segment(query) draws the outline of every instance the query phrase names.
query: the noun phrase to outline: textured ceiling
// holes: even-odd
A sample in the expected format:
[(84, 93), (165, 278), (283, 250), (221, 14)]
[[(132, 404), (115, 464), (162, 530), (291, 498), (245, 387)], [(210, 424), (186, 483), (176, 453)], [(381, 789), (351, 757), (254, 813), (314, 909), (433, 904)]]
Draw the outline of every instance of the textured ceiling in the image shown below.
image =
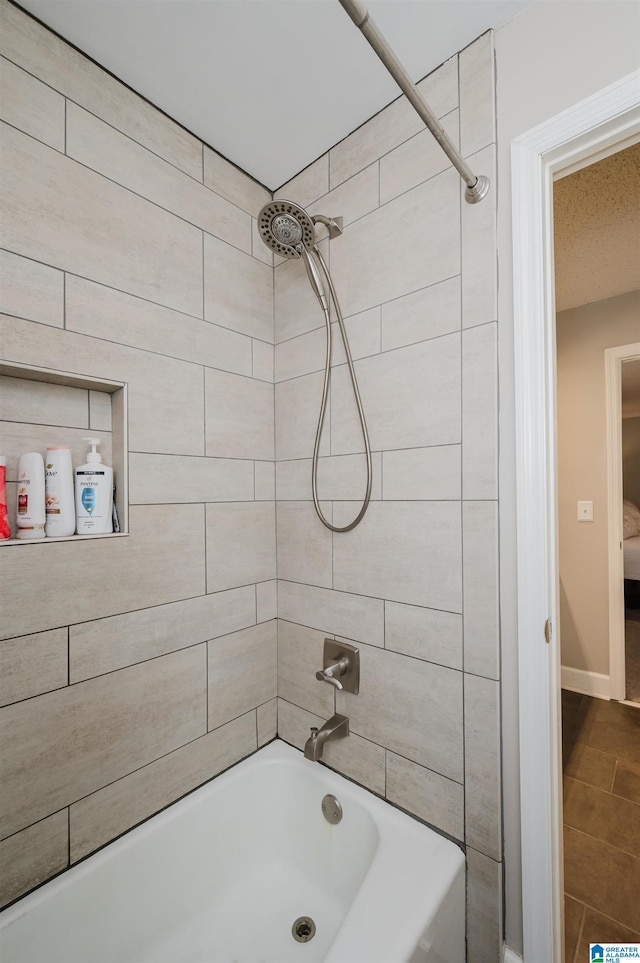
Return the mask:
[(560, 311), (605, 299), (640, 288), (640, 144), (636, 144), (559, 180), (554, 184), (554, 204), (556, 309)]
[[(401, 92), (337, 0), (18, 0), (19, 4), (270, 189), (275, 190), (398, 96)], [(416, 82), (489, 29), (500, 27), (530, 4), (533, 0), (370, 0), (370, 13)]]

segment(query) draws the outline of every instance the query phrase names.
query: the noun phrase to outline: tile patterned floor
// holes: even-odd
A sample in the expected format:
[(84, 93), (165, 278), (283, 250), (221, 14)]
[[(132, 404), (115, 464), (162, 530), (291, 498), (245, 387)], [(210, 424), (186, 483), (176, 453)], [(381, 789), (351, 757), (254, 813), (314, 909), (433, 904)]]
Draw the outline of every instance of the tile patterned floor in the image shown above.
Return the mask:
[(640, 942), (640, 710), (619, 703), (603, 701), (562, 690), (563, 736), (565, 881), (565, 963), (589, 963), (589, 942)]
[(640, 608), (632, 608), (628, 607), (625, 614), (625, 666), (626, 696), (627, 700), (640, 703)]

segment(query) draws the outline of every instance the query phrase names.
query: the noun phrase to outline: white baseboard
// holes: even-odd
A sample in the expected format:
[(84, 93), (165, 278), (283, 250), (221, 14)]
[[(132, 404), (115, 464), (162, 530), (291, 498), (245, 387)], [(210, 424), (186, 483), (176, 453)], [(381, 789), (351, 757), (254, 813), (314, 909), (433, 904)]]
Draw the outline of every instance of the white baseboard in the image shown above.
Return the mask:
[(523, 958), (505, 944), (503, 946), (503, 963), (523, 963)]
[(610, 700), (610, 676), (569, 667), (561, 666), (561, 684), (562, 688), (579, 693), (603, 699)]

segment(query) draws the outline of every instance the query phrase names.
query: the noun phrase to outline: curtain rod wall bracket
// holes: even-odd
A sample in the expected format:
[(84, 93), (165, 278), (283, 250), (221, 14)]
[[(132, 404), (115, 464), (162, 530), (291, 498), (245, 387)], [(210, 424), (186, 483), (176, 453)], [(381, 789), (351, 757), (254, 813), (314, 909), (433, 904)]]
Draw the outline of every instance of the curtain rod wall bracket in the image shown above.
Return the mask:
[(473, 186), (467, 186), (465, 190), (465, 198), (468, 203), (473, 204), (477, 203), (485, 197), (489, 191), (490, 187), (490, 180), (484, 175), (477, 176), (476, 184)]
[(412, 81), (409, 75), (376, 25), (362, 0), (339, 0), (340, 4), (361, 32), (439, 144), (466, 184), (465, 198), (468, 203), (478, 203), (486, 196), (490, 188), (490, 181), (485, 175), (476, 176), (465, 162)]

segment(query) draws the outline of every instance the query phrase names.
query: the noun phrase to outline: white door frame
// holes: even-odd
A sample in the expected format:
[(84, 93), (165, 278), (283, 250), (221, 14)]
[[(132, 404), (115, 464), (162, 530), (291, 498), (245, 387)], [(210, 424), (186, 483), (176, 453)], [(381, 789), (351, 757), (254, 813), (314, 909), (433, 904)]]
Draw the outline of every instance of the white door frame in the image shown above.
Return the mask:
[[(562, 960), (563, 925), (562, 820), (560, 721), (560, 657), (558, 631), (558, 533), (557, 516), (555, 323), (552, 190), (554, 174), (593, 161), (636, 140), (640, 127), (640, 70), (626, 77), (512, 142), (512, 173), (516, 421), (518, 628), (523, 932), (525, 963)], [(549, 619), (550, 643), (545, 642), (545, 625)]]
[(622, 362), (640, 357), (640, 342), (604, 349), (607, 405), (607, 469), (608, 515), (609, 631), (610, 648), (609, 655), (610, 698), (624, 701), (626, 696), (625, 679), (624, 571), (622, 543), (622, 400), (621, 396)]

